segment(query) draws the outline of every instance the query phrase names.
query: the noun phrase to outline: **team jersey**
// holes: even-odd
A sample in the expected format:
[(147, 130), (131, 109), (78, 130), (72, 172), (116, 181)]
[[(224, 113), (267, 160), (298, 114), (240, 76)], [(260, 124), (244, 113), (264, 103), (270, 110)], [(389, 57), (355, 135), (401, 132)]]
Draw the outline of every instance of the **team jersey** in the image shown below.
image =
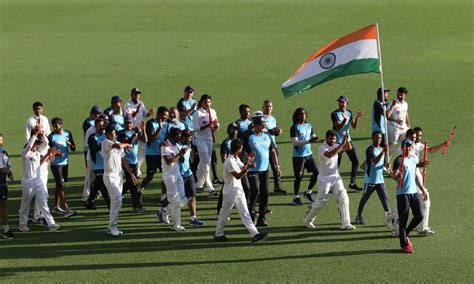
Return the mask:
[(371, 144), (366, 150), (366, 164), (364, 178), (364, 182), (370, 184), (384, 184), (383, 171), (383, 166), (384, 158), (382, 157), (377, 164), (372, 163), (372, 160), (376, 157), (382, 152), (383, 148), (377, 148)]
[(230, 190), (243, 190), (242, 184), (240, 179), (235, 178), (231, 173), (233, 172), (240, 173), (241, 169), (244, 165), (243, 164), (239, 158), (232, 155), (229, 155), (225, 161), (223, 166), (224, 170), (223, 169), (224, 179), (224, 184), (223, 189), (224, 193)]
[(177, 123), (174, 123), (170, 121), (168, 123), (168, 127), (167, 131), (169, 132), (171, 128), (177, 128), (181, 130), (182, 131), (186, 129), (185, 125), (183, 124), (185, 123), (183, 123), (178, 120)]
[(104, 133), (100, 134), (95, 133), (91, 135), (90, 134), (88, 141), (89, 147), (89, 151), (92, 163), (92, 170), (95, 172), (103, 172), (104, 168), (103, 155), (101, 151), (102, 149), (101, 147), (102, 143), (106, 138)]
[(75, 143), (73, 139), (72, 133), (66, 129), (62, 129), (61, 134), (55, 131), (51, 133), (48, 137), (49, 141), (49, 147), (55, 148), (59, 150), (58, 154), (52, 162), (51, 164), (56, 166), (61, 165), (68, 165), (69, 159), (69, 147), (67, 142), (71, 142), (71, 150), (75, 152)]
[[(132, 150), (124, 149), (125, 158), (126, 158), (128, 163), (132, 165), (138, 163), (138, 137), (133, 141), (132, 146)], [(118, 141), (122, 142), (132, 137), (135, 133), (133, 130), (128, 130), (124, 129), (118, 133), (117, 138)]]
[(122, 171), (122, 159), (125, 155), (124, 150), (120, 148), (113, 148), (112, 146), (118, 142), (112, 141), (106, 138), (103, 141), (101, 145), (101, 150), (103, 157), (104, 171), (104, 175), (121, 175)]
[[(168, 123), (165, 121), (162, 122), (161, 130), (158, 121), (155, 117), (154, 119), (150, 119), (146, 124), (146, 130), (148, 138), (149, 138), (147, 143), (146, 152), (147, 155), (160, 155), (161, 151), (160, 152), (160, 147), (163, 142), (166, 138), (167, 131), (168, 127)], [(151, 139), (152, 133), (154, 133), (158, 132), (159, 130), (159, 133), (155, 139), (153, 140)]]
[(210, 116), (211, 117), (213, 121), (217, 120), (217, 115), (214, 109), (210, 109), (210, 115), (205, 109), (201, 108), (197, 110), (196, 110), (193, 115), (193, 120), (194, 136), (196, 139), (207, 140), (212, 140), (212, 131), (210, 127), (207, 127), (203, 129), (199, 129), (203, 126), (209, 124), (210, 120)]
[(174, 144), (172, 143), (168, 140), (166, 140), (161, 146), (161, 150), (162, 168), (163, 176), (172, 176), (181, 175), (180, 170), (180, 163), (179, 161), (175, 161), (172, 163), (168, 165), (166, 162), (164, 157), (170, 157), (168, 158), (174, 157), (179, 154), (180, 148), (178, 144)]
[[(404, 158), (404, 165), (402, 179), (402, 185), (400, 191), (397, 187), (396, 195), (409, 194), (413, 194), (417, 193), (416, 176), (416, 166), (417, 162), (415, 156), (410, 155)], [(400, 170), (401, 166), (402, 157), (400, 154), (395, 160), (393, 164), (393, 171)], [(398, 179), (396, 183), (398, 187)]]
[[(420, 155), (421, 155), (424, 149), (424, 144), (420, 142), (416, 143), (413, 143), (413, 149), (410, 154), (411, 156), (415, 157), (417, 163), (418, 163), (420, 159)], [(400, 154), (400, 156), (403, 152), (401, 146), (399, 146), (397, 150), (398, 154)]]
[(44, 135), (48, 136), (51, 132), (51, 131), (48, 118), (43, 115), (40, 115), (40, 117), (35, 116), (37, 115), (32, 115), (27, 119), (25, 127), (25, 140), (26, 144), (28, 142), (31, 135), (32, 130), (36, 127), (38, 120), (38, 118), (40, 118), (44, 133)]
[[(392, 121), (392, 124), (396, 127), (403, 129), (408, 128), (406, 124), (406, 118), (408, 111), (408, 105), (406, 101), (400, 102), (397, 100), (392, 113), (390, 117), (389, 116), (389, 120), (401, 120), (402, 122), (401, 124)], [(387, 105), (387, 109), (390, 109), (392, 105), (393, 101)]]
[(380, 133), (385, 134), (385, 131), (386, 119), (384, 115), (384, 106), (382, 102), (378, 100), (375, 100), (373, 105), (372, 114), (372, 132), (377, 131), (382, 132)]
[(334, 155), (333, 157), (329, 158), (325, 156), (323, 154), (334, 149), (340, 146), (336, 143), (335, 145), (331, 146), (328, 145), (326, 141), (320, 146), (318, 153), (319, 167), (319, 176), (341, 176), (339, 175), (338, 164), (338, 155)]
[(122, 111), (122, 108), (119, 114), (110, 113), (109, 117), (109, 121), (115, 125), (115, 129), (117, 132), (123, 130), (124, 128), (125, 121), (123, 109)]
[[(290, 131), (290, 136), (291, 138), (296, 137), (298, 141), (305, 141), (310, 140), (314, 133), (312, 125), (309, 123), (304, 123), (302, 124), (295, 124), (291, 126)], [(299, 146), (293, 146), (293, 157), (304, 157), (308, 156), (312, 154), (311, 148), (311, 144), (307, 144)]]
[(147, 111), (145, 106), (143, 102), (139, 100), (137, 101), (129, 100), (126, 105), (125, 104), (124, 111), (125, 115), (131, 117), (134, 125), (139, 125), (146, 117)]
[(188, 177), (193, 175), (193, 173), (190, 166), (190, 158), (191, 150), (190, 145), (183, 145), (179, 144), (179, 150), (180, 150), (185, 147), (187, 148), (187, 150), (182, 160), (180, 160), (180, 171), (181, 175), (183, 178)]
[(186, 130), (194, 131), (193, 130), (193, 126), (192, 119), (190, 119), (184, 118), (186, 119), (179, 118), (179, 121), (184, 125)]
[(11, 167), (11, 165), (8, 153), (1, 147), (0, 148), (0, 169), (7, 168), (9, 169), (8, 173), (6, 173), (2, 171), (0, 171), (0, 188), (6, 188), (7, 186), (7, 176), (12, 176)]
[(275, 135), (272, 134), (274, 133), (270, 131), (277, 126), (277, 122), (275, 117), (273, 116), (267, 116), (265, 119), (266, 131), (268, 131), (272, 140), (276, 148), (276, 140)]
[[(350, 123), (352, 119), (352, 112), (349, 110), (345, 110), (344, 113), (348, 118), (348, 119), (340, 130), (337, 130), (333, 125), (333, 131), (334, 129), (337, 133), (336, 143), (341, 143), (343, 139), (343, 136), (347, 134), (348, 136), (348, 141), (351, 141), (350, 133), (349, 129), (350, 127)], [(331, 113), (331, 119), (333, 123), (335, 126), (335, 122), (340, 122), (344, 121), (343, 114), (339, 108)]]
[[(194, 98), (192, 98), (188, 100), (184, 98), (183, 98), (178, 101), (177, 107), (179, 110), (183, 110), (187, 111), (191, 109), (193, 105), (197, 104), (197, 100)], [(194, 130), (193, 125), (193, 116), (196, 110), (192, 110), (187, 117), (181, 121), (186, 125), (186, 129), (193, 131)]]
[(220, 149), (220, 153), (222, 154), (226, 154), (227, 158), (231, 153), (231, 146), (232, 139), (228, 138), (226, 138), (221, 144)]
[(276, 147), (271, 137), (268, 133), (264, 132), (259, 135), (252, 131), (252, 132), (248, 138), (248, 142), (247, 143), (251, 153), (255, 151), (256, 155), (254, 159), (255, 167), (249, 169), (249, 171), (255, 172), (258, 171), (267, 171), (269, 166), (270, 158), (270, 151)]
[(84, 135), (85, 135), (87, 131), (90, 127), (95, 125), (95, 120), (90, 117), (86, 118), (83, 122), (83, 125), (82, 126)]
[(241, 139), (242, 139), (244, 134), (249, 128), (249, 126), (252, 122), (252, 121), (248, 119), (242, 120), (244, 119), (240, 118), (234, 123), (236, 123), (239, 129), (237, 137)]

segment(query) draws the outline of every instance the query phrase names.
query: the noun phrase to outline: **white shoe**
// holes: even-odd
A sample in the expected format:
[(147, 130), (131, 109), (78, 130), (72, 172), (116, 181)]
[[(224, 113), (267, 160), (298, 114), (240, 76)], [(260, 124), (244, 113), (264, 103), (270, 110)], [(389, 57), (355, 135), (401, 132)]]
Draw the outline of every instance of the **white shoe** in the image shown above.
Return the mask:
[(425, 230), (421, 231), (417, 231), (418, 233), (418, 235), (425, 236), (433, 236), (435, 234), (433, 230), (430, 229), (432, 228), (426, 228)]
[(304, 222), (304, 224), (307, 228), (314, 229), (315, 227), (314, 223), (312, 222), (307, 222), (309, 223)]
[(175, 225), (170, 229), (177, 232), (180, 232), (185, 231), (185, 227), (184, 227), (180, 225)]
[(61, 229), (63, 226), (59, 224), (53, 224), (48, 226), (48, 231), (51, 232), (57, 231)]
[(340, 226), (340, 229), (343, 230), (353, 230), (357, 228), (351, 224), (347, 224), (347, 225)]
[(392, 219), (393, 219), (391, 215), (392, 214), (389, 210), (388, 212), (384, 212), (384, 223), (387, 228), (391, 229), (392, 227)]
[(118, 229), (116, 226), (112, 226), (114, 227), (109, 227), (107, 231), (108, 234), (113, 236), (115, 237), (119, 236), (123, 234), (123, 232), (119, 230)]
[(26, 225), (20, 225), (19, 228), (20, 231), (23, 232), (29, 232), (30, 230), (30, 228)]

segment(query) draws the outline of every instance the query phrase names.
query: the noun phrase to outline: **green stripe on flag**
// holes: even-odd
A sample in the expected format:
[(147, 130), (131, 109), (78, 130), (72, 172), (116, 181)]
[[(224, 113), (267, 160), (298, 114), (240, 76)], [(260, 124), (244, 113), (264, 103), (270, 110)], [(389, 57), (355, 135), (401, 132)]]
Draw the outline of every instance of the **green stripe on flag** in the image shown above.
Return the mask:
[(301, 81), (289, 86), (282, 88), (283, 93), (286, 98), (306, 91), (316, 86), (337, 78), (346, 76), (351, 75), (365, 73), (379, 73), (379, 59), (362, 59), (354, 60), (350, 62), (336, 67), (319, 74)]

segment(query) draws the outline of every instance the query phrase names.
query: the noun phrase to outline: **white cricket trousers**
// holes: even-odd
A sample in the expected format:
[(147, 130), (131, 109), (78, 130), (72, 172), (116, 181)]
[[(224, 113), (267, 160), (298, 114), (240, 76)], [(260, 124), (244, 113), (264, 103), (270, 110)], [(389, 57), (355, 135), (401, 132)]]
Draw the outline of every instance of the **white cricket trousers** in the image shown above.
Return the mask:
[(146, 155), (146, 147), (147, 147), (146, 143), (142, 142), (141, 145), (140, 149), (139, 147), (138, 158), (138, 163), (137, 170), (138, 176), (141, 176), (141, 172), (140, 168), (144, 161), (145, 161)]
[[(422, 200), (422, 206), (423, 216), (424, 216), (422, 220), (418, 226), (416, 228), (417, 231), (421, 232), (429, 228), (429, 221), (430, 207), (431, 203), (430, 200), (430, 196), (428, 192), (428, 196), (427, 200)], [(421, 192), (420, 195), (421, 197)]]
[(343, 185), (342, 178), (338, 175), (327, 176), (323, 176), (320, 174), (317, 181), (318, 187), (318, 191), (317, 196), (313, 203), (312, 203), (310, 211), (306, 214), (305, 221), (306, 223), (313, 222), (320, 210), (324, 208), (328, 200), (328, 196), (330, 191), (332, 191), (336, 199), (338, 209), (340, 216), (341, 221), (341, 225), (344, 226), (351, 224), (350, 220), (349, 203), (349, 199), (346, 190)]
[(33, 198), (35, 198), (37, 203), (39, 207), (39, 211), (46, 221), (48, 225), (56, 224), (49, 210), (47, 202), (47, 192), (43, 182), (40, 178), (33, 179), (21, 179), (22, 189), (22, 199), (20, 207), (20, 212), (19, 225), (27, 225), (28, 221), (28, 217), (31, 204)]
[(121, 174), (104, 174), (103, 179), (105, 185), (107, 189), (110, 199), (109, 225), (111, 227), (117, 226), (119, 213), (122, 206), (122, 196), (123, 182)]
[(391, 121), (388, 121), (387, 128), (387, 134), (388, 132), (387, 138), (389, 145), (392, 145), (391, 150), (393, 149), (393, 145), (401, 143), (405, 138), (407, 129), (409, 128), (400, 128), (398, 125)]
[(168, 212), (175, 226), (181, 226), (181, 206), (183, 199), (181, 198), (185, 196), (184, 186), (184, 182), (182, 177), (180, 173), (173, 175), (163, 175), (163, 181), (166, 187), (166, 195), (169, 203), (168, 208), (169, 208)]
[(212, 155), (212, 150), (213, 144), (212, 140), (202, 139), (197, 138), (194, 142), (197, 148), (199, 157), (199, 163), (197, 169), (197, 179), (196, 188), (200, 188), (205, 187), (211, 191), (215, 190), (212, 183), (210, 176), (210, 167)]
[(82, 201), (86, 202), (90, 194), (90, 190), (93, 182), (94, 182), (95, 176), (92, 169), (92, 161), (89, 153), (88, 152), (86, 156), (87, 164), (87, 165), (84, 178), (84, 185), (82, 197)]
[(246, 199), (245, 194), (242, 189), (231, 188), (230, 190), (224, 189), (223, 196), (223, 200), (222, 207), (219, 214), (216, 229), (215, 236), (220, 236), (224, 235), (224, 227), (227, 220), (234, 205), (235, 205), (238, 211), (242, 221), (244, 225), (247, 229), (252, 237), (253, 237), (259, 233), (257, 229), (253, 223), (251, 217), (249, 213)]
[[(46, 200), (48, 200), (49, 196), (47, 188), (48, 176), (48, 172), (47, 167), (44, 171), (41, 167), (40, 170), (40, 179), (44, 186), (46, 194)], [(38, 220), (38, 219), (42, 217), (40, 211), (40, 206), (36, 198), (35, 197), (34, 215), (34, 219)]]

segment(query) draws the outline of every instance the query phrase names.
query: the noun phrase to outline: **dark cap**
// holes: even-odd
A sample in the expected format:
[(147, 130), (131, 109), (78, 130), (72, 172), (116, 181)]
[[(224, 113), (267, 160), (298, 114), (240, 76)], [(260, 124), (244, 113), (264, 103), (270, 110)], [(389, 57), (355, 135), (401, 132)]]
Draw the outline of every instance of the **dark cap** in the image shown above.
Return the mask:
[(410, 140), (408, 139), (406, 139), (402, 141), (402, 147), (409, 146), (410, 146), (414, 143)]
[(132, 88), (131, 90), (131, 94), (141, 94), (141, 93), (140, 89), (139, 89), (135, 87), (136, 88)]
[(254, 116), (253, 118), (252, 116), (252, 121), (254, 125), (258, 124), (262, 124), (265, 123), (265, 119), (264, 116)]
[(122, 101), (121, 97), (119, 96), (113, 96), (111, 99), (111, 103), (114, 104), (116, 102)]
[(348, 104), (349, 104), (349, 100), (348, 97), (344, 96), (340, 96), (337, 100), (338, 101), (343, 101), (347, 103)]
[(193, 92), (195, 90), (192, 86), (188, 85), (184, 88), (185, 93), (186, 92)]
[(230, 123), (227, 127), (227, 132), (236, 131), (240, 130), (239, 129), (238, 125), (235, 123)]
[[(379, 88), (377, 91), (377, 95), (382, 95), (382, 88)], [(390, 89), (388, 89), (384, 88), (384, 93), (389, 92), (390, 92)]]
[(98, 106), (95, 105), (91, 108), (90, 113), (93, 114), (101, 114), (102, 112), (101, 108)]

